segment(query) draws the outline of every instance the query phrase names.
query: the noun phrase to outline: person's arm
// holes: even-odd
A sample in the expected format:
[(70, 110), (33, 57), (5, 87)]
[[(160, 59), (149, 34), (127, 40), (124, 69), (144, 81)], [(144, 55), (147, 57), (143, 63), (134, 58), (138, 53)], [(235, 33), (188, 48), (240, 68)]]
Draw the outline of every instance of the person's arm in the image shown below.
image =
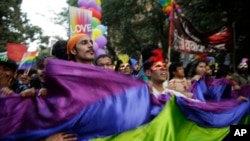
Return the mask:
[(14, 92), (12, 89), (11, 89), (7, 87), (5, 87), (0, 90), (2, 90), (2, 94), (3, 96), (7, 96), (15, 93)]
[(195, 76), (191, 78), (191, 83), (195, 82), (196, 81), (200, 80), (201, 76), (202, 75), (195, 75)]
[(233, 88), (233, 90), (237, 90), (241, 89), (240, 85), (238, 85), (238, 83), (236, 81), (232, 80), (230, 81)]
[(35, 96), (35, 91), (36, 93), (35, 88), (30, 88), (28, 89), (27, 89), (21, 92), (20, 95), (23, 97), (31, 97)]
[(76, 141), (77, 139), (77, 138), (76, 134), (72, 133), (58, 133), (54, 134), (50, 136), (49, 136), (46, 138), (39, 141)]

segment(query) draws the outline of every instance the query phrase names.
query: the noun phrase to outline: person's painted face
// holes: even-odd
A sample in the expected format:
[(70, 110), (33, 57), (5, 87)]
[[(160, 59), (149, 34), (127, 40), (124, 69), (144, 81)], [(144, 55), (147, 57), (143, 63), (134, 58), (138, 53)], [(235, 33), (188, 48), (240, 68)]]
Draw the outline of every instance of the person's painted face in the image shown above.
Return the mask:
[(99, 58), (97, 62), (96, 61), (97, 66), (103, 67), (108, 70), (113, 70), (113, 66), (112, 61), (109, 57), (102, 57), (104, 58)]
[(177, 66), (176, 71), (173, 72), (174, 76), (181, 78), (185, 77), (184, 68), (182, 67), (178, 67)]
[(201, 62), (197, 65), (196, 70), (196, 74), (199, 75), (205, 75), (206, 71), (206, 63), (205, 62)]
[(4, 64), (0, 64), (0, 82), (1, 80), (0, 84), (0, 88), (5, 87), (10, 87), (12, 79), (14, 78), (15, 73), (11, 68)]
[(168, 68), (166, 63), (164, 62), (156, 62), (156, 64), (155, 62), (151, 68), (150, 67), (151, 73), (151, 74), (150, 78), (154, 81), (163, 82), (167, 79), (168, 75)]
[(126, 75), (130, 75), (132, 73), (132, 69), (130, 64), (128, 63), (123, 63), (123, 65), (122, 63), (118, 69), (119, 72)]
[(88, 36), (84, 36), (86, 37), (83, 37), (77, 42), (75, 50), (73, 50), (72, 54), (75, 55), (76, 60), (93, 61), (95, 57), (94, 55), (93, 42)]

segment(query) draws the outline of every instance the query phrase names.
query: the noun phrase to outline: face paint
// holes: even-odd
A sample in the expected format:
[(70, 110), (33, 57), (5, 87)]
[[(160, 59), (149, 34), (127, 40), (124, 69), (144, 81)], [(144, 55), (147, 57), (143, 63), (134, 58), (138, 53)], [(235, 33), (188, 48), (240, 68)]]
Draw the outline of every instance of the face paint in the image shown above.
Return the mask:
[(131, 64), (127, 63), (125, 64), (120, 65), (119, 69), (123, 70), (131, 66), (129, 65)]
[(158, 62), (154, 63), (152, 67), (150, 69), (153, 71), (162, 70), (166, 70), (167, 68), (167, 64), (163, 62)]

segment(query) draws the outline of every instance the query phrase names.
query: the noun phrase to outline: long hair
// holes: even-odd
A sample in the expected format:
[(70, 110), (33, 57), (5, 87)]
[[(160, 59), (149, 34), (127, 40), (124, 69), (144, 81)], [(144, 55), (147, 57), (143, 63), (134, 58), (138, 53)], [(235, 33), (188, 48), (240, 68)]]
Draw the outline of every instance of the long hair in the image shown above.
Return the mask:
[(206, 65), (206, 61), (201, 59), (197, 59), (193, 61), (188, 64), (185, 69), (185, 75), (187, 78), (191, 78), (196, 75), (196, 70), (197, 66), (201, 63), (205, 63)]

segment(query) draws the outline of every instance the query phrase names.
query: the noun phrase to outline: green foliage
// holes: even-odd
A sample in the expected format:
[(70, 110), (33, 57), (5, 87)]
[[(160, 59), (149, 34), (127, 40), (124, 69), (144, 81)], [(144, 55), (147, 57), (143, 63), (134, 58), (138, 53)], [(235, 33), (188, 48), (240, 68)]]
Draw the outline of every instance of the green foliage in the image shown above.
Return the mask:
[(50, 56), (51, 52), (51, 48), (46, 47), (44, 46), (40, 46), (40, 48), (38, 56)]
[(111, 46), (116, 49), (117, 53), (126, 53), (131, 55), (129, 56), (135, 57), (139, 55), (141, 49), (144, 45), (151, 44), (162, 44), (163, 47), (167, 47), (167, 41), (168, 37), (167, 22), (166, 17), (162, 11), (160, 6), (153, 0), (140, 0), (142, 1), (128, 0), (121, 1), (113, 0), (102, 0), (102, 4), (103, 12), (102, 10), (103, 17), (102, 21), (104, 25), (108, 25), (108, 38)]
[(49, 43), (48, 42), (48, 38), (43, 36), (42, 35), (42, 31), (40, 27), (36, 26), (30, 24), (25, 13), (22, 13), (20, 8), (22, 1), (23, 0), (1, 0), (0, 5), (0, 33), (0, 51), (5, 51), (6, 49), (6, 44), (7, 42), (11, 42), (25, 44), (28, 42), (31, 42), (35, 40), (42, 40), (41, 42)]

